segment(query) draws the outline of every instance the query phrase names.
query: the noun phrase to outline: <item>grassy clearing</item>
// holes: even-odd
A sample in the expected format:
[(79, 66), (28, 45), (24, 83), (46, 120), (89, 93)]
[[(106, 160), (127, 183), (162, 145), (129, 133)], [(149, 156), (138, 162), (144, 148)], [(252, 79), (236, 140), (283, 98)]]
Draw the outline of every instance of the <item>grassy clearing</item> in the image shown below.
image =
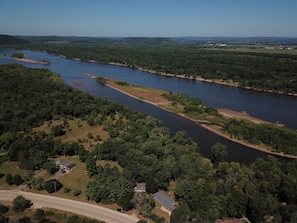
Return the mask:
[(19, 168), (17, 162), (6, 161), (0, 165), (0, 173), (4, 174), (5, 176), (3, 176), (0, 180), (0, 189), (11, 189), (16, 187), (15, 185), (11, 185), (11, 186), (6, 183), (6, 179), (6, 175), (10, 173), (13, 176), (17, 174), (18, 174), (23, 178), (26, 174), (27, 176), (28, 171)]
[(139, 86), (129, 84), (127, 85), (120, 85), (116, 83), (119, 81), (108, 79), (107, 82), (108, 85), (119, 90), (129, 94), (131, 96), (138, 99), (150, 102), (159, 106), (167, 107), (168, 106), (172, 104), (166, 99), (161, 95), (167, 92), (166, 91), (150, 88)]
[[(74, 119), (72, 120), (68, 120), (68, 127), (63, 129), (66, 131), (66, 134), (62, 136), (56, 138), (60, 138), (63, 142), (76, 142), (80, 141), (84, 145), (85, 149), (88, 149), (93, 145), (98, 143), (98, 141), (95, 141), (96, 136), (100, 136), (100, 137), (103, 141), (109, 137), (108, 133), (104, 130), (103, 131), (103, 126), (90, 126), (87, 122), (80, 119)], [(54, 121), (45, 123), (41, 126), (39, 127), (34, 129), (35, 132), (42, 131), (50, 135), (52, 126), (64, 124), (62, 120), (56, 120)], [(92, 134), (93, 138), (89, 139), (88, 134)]]

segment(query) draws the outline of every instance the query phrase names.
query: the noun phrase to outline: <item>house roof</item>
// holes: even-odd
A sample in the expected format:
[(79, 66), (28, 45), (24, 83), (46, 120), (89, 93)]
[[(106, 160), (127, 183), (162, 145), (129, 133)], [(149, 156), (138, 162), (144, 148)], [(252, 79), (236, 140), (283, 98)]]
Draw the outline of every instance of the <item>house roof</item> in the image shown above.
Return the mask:
[(75, 165), (74, 163), (66, 160), (64, 160), (60, 162), (61, 165), (65, 167), (69, 167)]
[(136, 185), (134, 189), (134, 191), (145, 191), (146, 189), (146, 184), (144, 183), (136, 183)]
[(154, 194), (154, 198), (159, 202), (166, 208), (169, 210), (172, 210), (175, 206), (175, 202), (172, 200), (167, 196), (160, 192), (158, 192)]

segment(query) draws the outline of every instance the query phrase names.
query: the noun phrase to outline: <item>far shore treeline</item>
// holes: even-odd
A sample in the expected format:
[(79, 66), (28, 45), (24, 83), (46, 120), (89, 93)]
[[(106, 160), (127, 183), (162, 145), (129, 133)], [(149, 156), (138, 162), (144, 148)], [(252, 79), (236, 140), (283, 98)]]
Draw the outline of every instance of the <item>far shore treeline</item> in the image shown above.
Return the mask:
[[(250, 165), (245, 165), (235, 162), (225, 162), (226, 149), (223, 144), (214, 142), (212, 149), (213, 153), (211, 159), (203, 158), (199, 152), (199, 146), (182, 131), (171, 137), (168, 129), (164, 127), (160, 121), (152, 117), (139, 112), (135, 112), (124, 106), (115, 103), (106, 98), (96, 98), (85, 92), (81, 92), (66, 85), (59, 76), (46, 69), (30, 69), (17, 64), (0, 65), (0, 131), (1, 165), (13, 161), (22, 169), (31, 171), (40, 169), (55, 156), (78, 156), (80, 161), (85, 164), (89, 181), (82, 192), (86, 199), (104, 203), (116, 203), (126, 210), (137, 208), (140, 214), (157, 222), (166, 221), (152, 212), (154, 205), (151, 194), (159, 190), (173, 191), (178, 204), (170, 217), (170, 222), (214, 222), (217, 218), (230, 219), (246, 217), (251, 222), (265, 222), (271, 218), (275, 222), (295, 222), (297, 214), (297, 161), (281, 162), (269, 155), (266, 159), (258, 158)], [(101, 135), (94, 137), (86, 132), (89, 140), (64, 141), (63, 136), (83, 127), (98, 128), (102, 130)], [(147, 196), (142, 204), (134, 197), (133, 188), (136, 182), (146, 182), (147, 190)], [(116, 163), (119, 167), (108, 165), (99, 165), (103, 161)], [(38, 130), (41, 126), (48, 127), (50, 131)], [(97, 141), (90, 140), (94, 138), (102, 139)]]

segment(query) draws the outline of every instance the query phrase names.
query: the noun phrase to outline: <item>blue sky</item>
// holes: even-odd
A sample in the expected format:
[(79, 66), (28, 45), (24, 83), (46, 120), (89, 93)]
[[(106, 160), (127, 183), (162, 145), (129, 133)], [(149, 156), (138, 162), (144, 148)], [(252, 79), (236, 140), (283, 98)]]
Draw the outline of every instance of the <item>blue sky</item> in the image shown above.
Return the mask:
[(12, 35), (52, 35), (75, 36), (120, 37), (132, 36), (137, 37), (172, 37), (187, 36), (212, 37), (216, 36), (237, 37), (265, 36), (282, 37), (297, 37), (297, 0), (0, 0), (0, 33)]

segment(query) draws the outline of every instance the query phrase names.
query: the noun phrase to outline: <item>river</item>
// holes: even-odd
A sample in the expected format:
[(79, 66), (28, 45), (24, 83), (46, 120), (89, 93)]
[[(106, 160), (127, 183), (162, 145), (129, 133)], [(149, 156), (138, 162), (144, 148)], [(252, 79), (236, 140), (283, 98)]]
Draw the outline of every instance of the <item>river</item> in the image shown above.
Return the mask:
[[(134, 84), (187, 94), (193, 97), (200, 97), (206, 105), (217, 108), (225, 108), (240, 111), (244, 111), (255, 117), (268, 121), (273, 122), (277, 121), (291, 128), (297, 129), (297, 97), (273, 94), (248, 90), (198, 81), (161, 76), (125, 67), (112, 65), (107, 65), (66, 59), (62, 57), (42, 52), (23, 50), (26, 58), (36, 60), (48, 60), (52, 63), (48, 65), (29, 63), (16, 61), (10, 58), (10, 54), (21, 51), (7, 50), (0, 50), (0, 64), (13, 63), (19, 63), (32, 68), (47, 68), (60, 75), (64, 79), (65, 83), (82, 91), (87, 91), (96, 96), (101, 97), (105, 96), (119, 103), (130, 107), (134, 110), (138, 110), (162, 120), (165, 126), (169, 128), (172, 134), (178, 131), (182, 130), (186, 131), (188, 136), (198, 143), (201, 152), (204, 157), (211, 157), (211, 147), (216, 142), (221, 142), (228, 147), (228, 156), (226, 160), (248, 164), (258, 157), (266, 157), (265, 153), (247, 148), (246, 147), (229, 141), (221, 137), (209, 132), (193, 122), (181, 117), (162, 110), (156, 107), (139, 101), (129, 97), (110, 88), (101, 86), (94, 80), (88, 77), (85, 73), (90, 73), (108, 78), (113, 78)], [(73, 82), (78, 82), (83, 84), (83, 86), (75, 86)], [(283, 158), (278, 158), (281, 160), (288, 160)]]

